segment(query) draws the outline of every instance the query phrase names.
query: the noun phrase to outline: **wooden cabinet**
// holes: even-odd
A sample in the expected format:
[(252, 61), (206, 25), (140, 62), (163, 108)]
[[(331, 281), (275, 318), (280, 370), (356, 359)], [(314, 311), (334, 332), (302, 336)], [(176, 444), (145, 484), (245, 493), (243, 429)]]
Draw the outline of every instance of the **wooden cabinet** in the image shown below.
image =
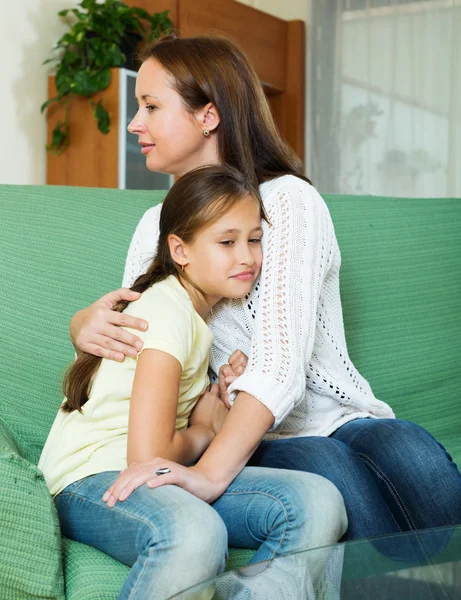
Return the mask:
[[(284, 21), (243, 4), (230, 0), (125, 0), (126, 4), (144, 8), (150, 12), (168, 10), (177, 30), (184, 37), (222, 33), (237, 43), (250, 59), (261, 81), (280, 132), (301, 158), (304, 159), (305, 47), (305, 25), (303, 21)], [(120, 170), (124, 168), (123, 140), (126, 117), (121, 92), (121, 72), (113, 69), (111, 85), (94, 100), (102, 98), (111, 118), (111, 132), (105, 136), (98, 131), (88, 101), (80, 98), (73, 99), (69, 125), (71, 144), (65, 152), (58, 156), (48, 153), (47, 168), (47, 184), (76, 185), (94, 187), (119, 187), (124, 178)], [(62, 118), (63, 108), (52, 104), (48, 114), (48, 139), (58, 118)], [(55, 96), (54, 77), (49, 77), (48, 97)]]

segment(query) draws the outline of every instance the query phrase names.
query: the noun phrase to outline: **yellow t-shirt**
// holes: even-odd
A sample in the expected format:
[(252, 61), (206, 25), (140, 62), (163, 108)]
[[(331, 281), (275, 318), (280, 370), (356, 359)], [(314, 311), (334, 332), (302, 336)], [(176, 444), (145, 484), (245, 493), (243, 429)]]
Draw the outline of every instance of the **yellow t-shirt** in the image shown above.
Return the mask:
[[(38, 467), (43, 471), (50, 493), (54, 496), (72, 483), (90, 475), (105, 471), (119, 471), (127, 467), (127, 438), (130, 401), (137, 359), (128, 357), (121, 363), (103, 359), (95, 376), (87, 403), (82, 408), (82, 414), (75, 410), (71, 413), (58, 412), (41, 455)], [(209, 383), (207, 374), (210, 350), (213, 339), (211, 331), (195, 310), (188, 294), (175, 277), (171, 276), (145, 291), (138, 301), (130, 303), (124, 312), (144, 319), (150, 324), (146, 332), (131, 331), (144, 340), (143, 350), (149, 348), (161, 350), (174, 356), (182, 365), (176, 424), (176, 429), (181, 430), (187, 427), (189, 416), (200, 395)]]

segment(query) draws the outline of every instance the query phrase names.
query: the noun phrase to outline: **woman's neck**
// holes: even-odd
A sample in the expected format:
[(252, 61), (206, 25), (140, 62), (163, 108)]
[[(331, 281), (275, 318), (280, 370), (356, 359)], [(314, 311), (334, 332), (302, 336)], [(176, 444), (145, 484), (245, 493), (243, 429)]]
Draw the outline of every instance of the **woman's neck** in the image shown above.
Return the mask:
[(222, 160), (219, 153), (217, 144), (215, 140), (206, 140), (205, 144), (198, 152), (193, 154), (188, 162), (178, 167), (177, 172), (171, 174), (178, 179), (185, 174), (195, 169), (202, 167), (222, 164)]

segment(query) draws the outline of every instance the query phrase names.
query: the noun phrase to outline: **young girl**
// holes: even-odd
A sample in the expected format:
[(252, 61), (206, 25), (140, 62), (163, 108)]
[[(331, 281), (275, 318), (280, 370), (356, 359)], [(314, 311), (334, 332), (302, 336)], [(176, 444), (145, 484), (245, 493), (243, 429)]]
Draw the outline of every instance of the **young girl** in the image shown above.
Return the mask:
[[(334, 486), (319, 476), (251, 468), (236, 479), (228, 497), (240, 495), (240, 515), (234, 515), (223, 502), (220, 511), (173, 485), (158, 490), (126, 488), (103, 495), (125, 469), (156, 459), (161, 461), (156, 474), (165, 476), (171, 461), (189, 466), (197, 461), (219, 431), (228, 411), (217, 395), (217, 386), (208, 391), (208, 357), (213, 337), (204, 320), (221, 297), (238, 298), (247, 295), (260, 273), (262, 258), (261, 245), (263, 209), (257, 188), (231, 167), (205, 167), (186, 174), (172, 187), (162, 206), (156, 256), (146, 272), (138, 277), (131, 288), (142, 295), (136, 302), (120, 302), (116, 308), (126, 316), (143, 316), (149, 325), (139, 354), (120, 363), (81, 353), (70, 369), (64, 383), (66, 398), (51, 429), (39, 463), (57, 508), (64, 536), (99, 548), (132, 568), (120, 594), (119, 599), (165, 598), (217, 574), (224, 567), (227, 545), (227, 532), (240, 531), (245, 521), (246, 536), (241, 536), (240, 545), (259, 549), (255, 561), (337, 540), (347, 527), (342, 498)], [(314, 516), (312, 506), (319, 508)]]

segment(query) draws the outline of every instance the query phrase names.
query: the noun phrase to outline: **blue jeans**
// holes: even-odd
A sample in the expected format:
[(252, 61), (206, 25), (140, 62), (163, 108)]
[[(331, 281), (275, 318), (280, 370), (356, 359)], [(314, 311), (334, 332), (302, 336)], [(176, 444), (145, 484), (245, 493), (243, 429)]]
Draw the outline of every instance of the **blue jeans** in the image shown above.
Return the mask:
[(447, 526), (461, 523), (461, 475), (456, 465), (443, 447), (423, 428), (413, 423), (396, 419), (357, 419), (342, 426), (329, 437), (305, 437), (266, 441), (262, 442), (248, 464), (267, 467), (299, 470), (319, 474), (333, 482), (342, 494), (345, 502), (349, 525), (343, 540), (363, 538), (419, 529)]
[[(227, 554), (227, 545), (257, 550), (251, 562), (263, 561), (288, 553), (336, 542), (346, 530), (347, 520), (342, 497), (333, 484), (318, 475), (291, 471), (254, 468), (246, 468), (237, 477), (222, 496), (211, 506), (178, 487), (169, 485), (154, 489), (141, 486), (126, 500), (110, 508), (102, 501), (102, 495), (118, 476), (118, 472), (106, 472), (87, 477), (68, 486), (55, 499), (62, 532), (66, 537), (90, 545), (99, 549), (132, 568), (119, 596), (120, 600), (144, 600), (151, 598), (162, 600), (223, 571)], [(265, 577), (264, 571), (260, 577), (262, 585)], [(280, 571), (280, 579), (287, 575)], [(267, 576), (274, 576), (271, 570)]]

